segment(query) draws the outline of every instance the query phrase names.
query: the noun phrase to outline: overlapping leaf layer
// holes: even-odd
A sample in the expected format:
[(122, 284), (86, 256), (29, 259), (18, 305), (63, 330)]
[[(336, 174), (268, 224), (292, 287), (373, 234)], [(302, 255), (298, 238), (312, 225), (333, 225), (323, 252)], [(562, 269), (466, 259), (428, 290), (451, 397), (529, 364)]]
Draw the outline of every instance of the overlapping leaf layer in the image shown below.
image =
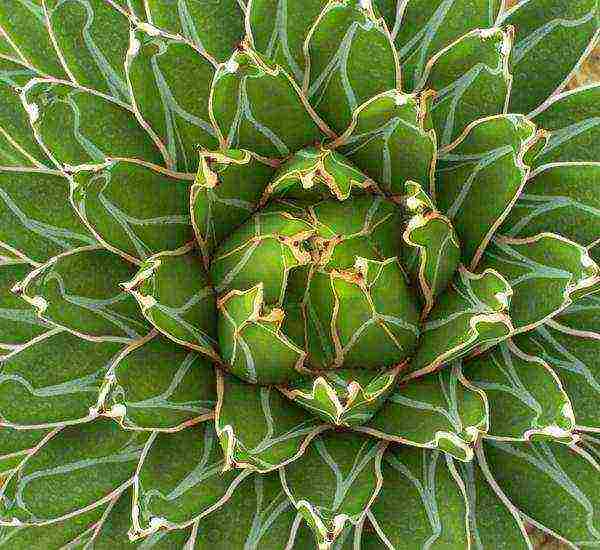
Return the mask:
[(0, 549), (126, 548), (256, 550), (532, 548), (525, 524), (532, 524), (579, 549), (600, 545), (600, 84), (563, 92), (566, 82), (599, 39), (599, 0), (522, 0), (511, 10), (497, 0), (7, 0), (0, 5)]

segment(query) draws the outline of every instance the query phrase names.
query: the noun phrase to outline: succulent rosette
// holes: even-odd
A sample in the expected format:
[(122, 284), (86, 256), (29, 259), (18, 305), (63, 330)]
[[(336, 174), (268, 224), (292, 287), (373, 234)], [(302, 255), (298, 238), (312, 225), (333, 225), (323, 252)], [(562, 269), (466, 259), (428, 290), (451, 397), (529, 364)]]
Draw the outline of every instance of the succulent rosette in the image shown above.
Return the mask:
[(600, 545), (600, 84), (564, 91), (567, 81), (598, 40), (600, 9), (598, 0), (523, 0), (511, 10), (498, 0), (5, 0), (0, 6), (0, 543), (1, 549), (303, 549), (533, 548), (526, 527), (532, 524), (579, 549)]

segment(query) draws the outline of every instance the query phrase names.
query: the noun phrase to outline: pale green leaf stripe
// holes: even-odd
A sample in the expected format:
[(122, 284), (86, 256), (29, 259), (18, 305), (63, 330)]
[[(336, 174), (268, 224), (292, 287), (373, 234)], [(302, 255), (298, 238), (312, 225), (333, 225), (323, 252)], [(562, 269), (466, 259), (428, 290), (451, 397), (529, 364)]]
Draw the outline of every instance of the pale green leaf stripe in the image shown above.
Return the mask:
[[(509, 108), (510, 112), (530, 113), (554, 93), (562, 88), (578, 68), (581, 62), (593, 48), (600, 33), (599, 25), (600, 7), (596, 0), (571, 0), (567, 2), (560, 0), (523, 0), (500, 17), (498, 23), (503, 26), (514, 25), (517, 31), (516, 38), (511, 57), (511, 70), (513, 81)], [(548, 59), (552, 59), (553, 63), (547, 64)]]
[(124, 61), (128, 47), (130, 22), (126, 17), (104, 0), (42, 0), (48, 33), (63, 67), (65, 71), (73, 82), (104, 93), (122, 101), (129, 102), (130, 98), (125, 78)]
[(153, 331), (148, 336), (128, 346), (119, 357), (119, 361), (112, 365), (105, 378), (105, 398), (101, 414), (117, 420), (124, 429), (164, 431), (177, 431), (202, 421), (212, 419), (216, 402), (215, 372), (212, 362), (193, 351), (180, 346)]
[(529, 440), (538, 436), (546, 436), (566, 442), (573, 442), (578, 437), (573, 434), (575, 427), (575, 418), (571, 401), (560, 380), (548, 363), (538, 357), (529, 355), (520, 349), (513, 340), (507, 340), (488, 353), (464, 362), (461, 369), (463, 375), (476, 388), (484, 392), (488, 403), (489, 419), (489, 427), (485, 437), (503, 440)]
[(225, 468), (248, 468), (262, 473), (273, 470), (295, 460), (303, 454), (310, 443), (317, 435), (327, 429), (328, 425), (319, 420), (287, 400), (272, 386), (257, 386), (217, 371), (217, 389), (218, 401), (215, 413), (215, 426), (225, 457)]
[(397, 388), (374, 419), (355, 429), (386, 440), (431, 449), (440, 449), (463, 461), (473, 460), (472, 444), (476, 441), (480, 433), (487, 433), (489, 422), (488, 403), (484, 392), (473, 385), (462, 375), (458, 364), (453, 364)]
[[(319, 546), (326, 548), (336, 539), (347, 522), (355, 525), (362, 520), (382, 487), (381, 460), (388, 444), (353, 432), (327, 432), (318, 436), (302, 457), (279, 470), (282, 484), (287, 495), (315, 533)], [(313, 472), (312, 476), (306, 477), (307, 471)]]
[[(97, 419), (92, 422), (56, 429), (49, 434), (43, 445), (38, 446), (9, 477), (0, 492), (0, 512), (2, 525), (42, 525), (51, 524), (78, 515), (110, 501), (130, 484), (147, 435), (124, 431), (112, 420)], [(58, 484), (62, 488), (59, 494), (55, 489)]]
[[(486, 441), (480, 458), (489, 468), (489, 475), (520, 511), (525, 520), (570, 543), (577, 548), (597, 546), (600, 541), (600, 531), (598, 519), (600, 512), (600, 466), (589, 453), (576, 446), (568, 446), (557, 442), (545, 441), (527, 443)], [(548, 498), (538, 498), (542, 493)]]
[(435, 547), (452, 549), (467, 548), (469, 535), (467, 531), (468, 511), (462, 482), (450, 457), (441, 452), (407, 446), (394, 446), (385, 454), (382, 467), (383, 473), (383, 487), (368, 513), (368, 518), (375, 531), (363, 530), (362, 547), (369, 550), (378, 550), (382, 548), (416, 550)]

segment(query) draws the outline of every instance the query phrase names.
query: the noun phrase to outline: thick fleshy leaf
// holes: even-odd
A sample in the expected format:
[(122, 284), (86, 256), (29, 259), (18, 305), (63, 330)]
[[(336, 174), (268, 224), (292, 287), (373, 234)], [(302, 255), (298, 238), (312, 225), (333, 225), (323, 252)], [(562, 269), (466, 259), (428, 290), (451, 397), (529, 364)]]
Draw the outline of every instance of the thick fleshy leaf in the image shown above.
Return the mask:
[(103, 410), (104, 415), (117, 419), (125, 429), (132, 429), (174, 431), (213, 417), (216, 400), (215, 372), (211, 362), (195, 352), (178, 345), (163, 336), (152, 333), (146, 338), (131, 344), (108, 373), (107, 382), (110, 386)]
[(161, 251), (177, 249), (194, 238), (189, 213), (189, 195), (192, 176), (165, 172), (154, 166), (147, 166), (124, 160), (111, 162), (92, 171), (79, 171), (72, 176), (71, 199), (73, 206), (89, 228), (105, 246), (132, 261), (137, 262)]
[(527, 440), (540, 435), (570, 441), (574, 438), (572, 432), (575, 427), (575, 419), (571, 402), (560, 382), (550, 365), (538, 357), (526, 354), (513, 341), (509, 340), (502, 343), (491, 352), (464, 363), (461, 370), (463, 375), (476, 388), (484, 392), (488, 403), (489, 415), (489, 428), (486, 436), (496, 439)]
[(137, 432), (125, 432), (112, 420), (98, 420), (57, 430), (55, 435), (34, 453), (9, 477), (0, 494), (0, 524), (46, 524), (89, 510), (111, 499), (130, 483), (147, 435)]
[(487, 404), (484, 393), (469, 383), (460, 372), (459, 365), (455, 363), (437, 372), (399, 386), (376, 416), (365, 426), (357, 429), (384, 439), (405, 444), (434, 449), (438, 448), (466, 462), (474, 457), (471, 444), (478, 438), (479, 433), (487, 431), (488, 419)]
[(221, 146), (228, 148), (246, 148), (264, 157), (282, 158), (331, 134), (325, 124), (316, 117), (297, 85), (280, 67), (270, 65), (251, 50), (237, 51), (227, 63), (220, 66), (216, 73), (211, 96), (211, 107), (214, 120), (220, 132)]
[(190, 525), (197, 519), (204, 517), (222, 506), (226, 506), (234, 490), (251, 472), (247, 470), (241, 473), (234, 470), (223, 472), (225, 464), (216, 434), (211, 423), (205, 422), (174, 433), (155, 433), (151, 435), (143, 452), (134, 484), (134, 496), (132, 537), (138, 538), (148, 535), (162, 527), (181, 528)]
[(158, 164), (163, 163), (163, 156), (149, 133), (141, 127), (130, 108), (97, 92), (53, 80), (35, 79), (27, 85), (22, 94), (23, 103), (29, 115), (36, 137), (55, 163), (61, 166), (76, 166), (93, 163), (104, 163), (109, 157), (126, 158), (135, 158)]
[(406, 195), (405, 204), (407, 209), (411, 214), (403, 234), (403, 240), (404, 248), (402, 256), (403, 265), (407, 270), (418, 289), (424, 304), (421, 314), (422, 318), (426, 317), (434, 304), (434, 299), (447, 288), (457, 269), (460, 261), (461, 251), (460, 244), (453, 227), (449, 219), (436, 211), (433, 203), (427, 194), (418, 183), (409, 181), (406, 185)]
[(42, 263), (54, 256), (76, 247), (93, 244), (96, 240), (84, 226), (68, 202), (69, 181), (56, 172), (40, 169), (13, 169), (0, 169), (0, 216), (2, 220), (0, 227), (0, 249), (6, 249), (33, 263)]
[(387, 444), (357, 433), (347, 432), (328, 432), (316, 438), (302, 457), (280, 470), (281, 479), (284, 489), (298, 510), (314, 531), (320, 546), (326, 548), (340, 533), (348, 522), (354, 524), (363, 519), (369, 507), (376, 498), (382, 484), (381, 461)]
[(24, 279), (13, 287), (12, 291), (23, 297), (37, 312), (38, 316), (54, 325), (63, 327), (77, 335), (83, 335), (88, 338), (126, 342), (140, 337), (150, 331), (135, 302), (128, 294), (119, 288), (119, 283), (131, 277), (134, 272), (134, 267), (118, 256), (96, 246), (91, 246), (72, 250), (52, 258), (46, 263), (30, 272)]
[(193, 529), (160, 531), (151, 535), (143, 541), (132, 543), (127, 538), (131, 520), (131, 489), (126, 489), (111, 498), (107, 504), (63, 520), (59, 523), (41, 526), (0, 527), (0, 548), (14, 550), (29, 550), (36, 547), (49, 549), (60, 548), (94, 548), (94, 550), (110, 550), (130, 548), (161, 550), (170, 550), (188, 548), (187, 544), (193, 544)]
[(472, 352), (494, 344), (504, 339), (514, 330), (508, 312), (513, 291), (504, 277), (494, 270), (488, 269), (479, 274), (473, 274), (461, 266), (454, 280), (446, 292), (440, 296), (423, 326), (419, 346), (408, 368), (409, 378), (417, 377)]
[[(213, 149), (218, 145), (217, 133), (210, 120), (209, 109), (210, 90), (215, 71), (214, 66), (190, 45), (180, 40), (157, 37), (155, 30), (146, 32), (141, 29), (132, 32), (126, 66), (127, 74), (136, 113), (142, 125), (149, 125), (159, 138), (164, 149), (168, 167), (184, 172), (194, 172), (197, 167), (198, 147)], [(190, 83), (193, 83), (194, 91), (190, 92)], [(206, 10), (212, 12), (213, 8)]]
[(46, 12), (48, 31), (63, 65), (65, 71), (73, 81), (121, 100), (128, 102), (129, 98), (124, 69), (125, 56), (129, 45), (129, 20), (105, 0), (41, 0)]
[(468, 528), (473, 547), (481, 549), (486, 548), (502, 550), (533, 550), (533, 546), (529, 539), (524, 521), (515, 507), (506, 499), (504, 495), (487, 481), (483, 472), (477, 461), (466, 463), (459, 463), (455, 464), (457, 470), (464, 485), (464, 492), (466, 496), (468, 511)]
[(600, 412), (598, 406), (600, 395), (600, 364), (598, 360), (600, 353), (600, 331), (598, 325), (600, 314), (600, 295), (593, 295), (582, 299), (568, 308), (557, 317), (525, 335), (520, 336), (515, 340), (518, 346), (529, 354), (534, 355), (548, 363), (559, 378), (571, 401), (578, 430), (600, 432)]
[(510, 52), (512, 39), (511, 33), (497, 28), (490, 29), (477, 29), (465, 35), (434, 56), (427, 64), (420, 87), (436, 90), (436, 94), (431, 110), (432, 121), (438, 137), (438, 145), (445, 147), (456, 139), (472, 121), (507, 112), (511, 80), (508, 68), (508, 57)]
[(252, 0), (248, 6), (248, 12), (246, 20), (247, 31), (253, 46), (257, 51), (276, 62), (302, 86), (306, 73), (308, 61), (304, 48), (305, 42), (311, 29), (328, 2), (321, 0), (304, 0), (300, 3), (296, 0)]
[(554, 442), (527, 443), (487, 441), (484, 446), (485, 460), (490, 471), (489, 477), (494, 480), (510, 500), (521, 512), (527, 521), (573, 543), (576, 547), (597, 546), (600, 540), (599, 522), (600, 518), (600, 466), (589, 454), (576, 447)]
[[(377, 182), (382, 189), (394, 195), (403, 195), (406, 181), (411, 180), (420, 184), (428, 192), (432, 184), (436, 148), (435, 134), (426, 120), (429, 98), (425, 96), (420, 97), (404, 94), (393, 90), (375, 97), (362, 105), (354, 112), (351, 124), (335, 144), (357, 166)], [(408, 157), (412, 162), (405, 162)]]
[(403, 89), (412, 91), (422, 78), (428, 61), (438, 52), (471, 30), (492, 27), (501, 6), (501, 1), (494, 0), (373, 0), (385, 16), (396, 45), (402, 67)]
[(270, 471), (296, 459), (304, 453), (311, 440), (328, 427), (321, 421), (287, 400), (273, 386), (257, 386), (218, 371), (217, 376), (218, 402), (215, 419), (216, 429), (226, 459), (226, 467), (247, 468), (261, 472)]
[(202, 152), (195, 182), (192, 187), (190, 200), (192, 220), (198, 243), (207, 260), (215, 249), (235, 228), (248, 219), (257, 208), (271, 178), (275, 172), (275, 168), (258, 160), (250, 151), (238, 150), (229, 150), (216, 152)]
[(384, 368), (377, 371), (369, 369), (337, 369), (323, 372), (315, 378), (300, 380), (280, 390), (291, 400), (332, 424), (342, 426), (353, 426), (363, 424), (372, 418), (382, 406), (394, 387), (400, 368), (396, 367), (391, 369)]
[(28, 114), (23, 108), (19, 95), (20, 89), (32, 78), (39, 76), (34, 70), (11, 58), (0, 58), (0, 166), (22, 166), (42, 167), (50, 162), (33, 135)]
[(549, 133), (547, 142), (533, 161), (536, 166), (562, 162), (594, 162), (598, 161), (600, 154), (599, 144), (600, 140), (600, 83), (587, 87), (577, 89), (553, 96), (544, 103), (532, 118), (534, 123)]
[(262, 285), (258, 285), (246, 291), (233, 290), (220, 300), (218, 304), (220, 320), (218, 328), (222, 354), (231, 371), (237, 376), (253, 384), (284, 384), (300, 378), (306, 356), (306, 352), (299, 347), (280, 330), (282, 316), (272, 315), (261, 315), (264, 303)]
[(600, 260), (600, 250), (592, 248), (600, 241), (600, 162), (593, 163), (569, 163), (549, 165), (535, 172), (527, 182), (522, 193), (506, 219), (500, 231), (507, 236), (520, 238), (531, 237), (543, 232), (554, 232), (587, 247), (591, 247), (590, 254), (594, 259)]
[(0, 260), (0, 357), (19, 349), (35, 338), (47, 332), (49, 328), (22, 299), (14, 295), (11, 291), (14, 285), (26, 277), (32, 266), (19, 260), (5, 261)]
[(311, 548), (314, 544), (309, 528), (302, 529), (301, 520), (282, 488), (277, 473), (264, 475), (253, 475), (246, 478), (236, 487), (226, 504), (200, 519), (193, 548), (200, 550), (228, 550), (242, 548), (249, 550), (302, 550)]
[(600, 268), (590, 257), (586, 248), (567, 239), (551, 233), (542, 233), (532, 237), (517, 239), (501, 236), (496, 237), (486, 251), (482, 263), (482, 267), (499, 271), (507, 280), (513, 291), (509, 314), (516, 331), (523, 332), (531, 329), (560, 312), (572, 302), (572, 295), (576, 292), (581, 292), (598, 282), (600, 275)]
[[(0, 477), (4, 477), (9, 472), (17, 468), (39, 445), (43, 445), (45, 438), (51, 435), (51, 429), (37, 429), (21, 430), (5, 427), (0, 427)], [(0, 533), (2, 529), (0, 526)]]
[(334, 198), (340, 201), (348, 200), (352, 195), (363, 194), (365, 190), (376, 191), (376, 184), (363, 173), (349, 163), (346, 158), (330, 148), (318, 147), (309, 147), (300, 151), (278, 170), (268, 188), (270, 196), (286, 199), (305, 201), (325, 200)]
[(0, 6), (0, 27), (9, 39), (15, 49), (24, 59), (31, 66), (41, 73), (61, 78), (67, 77), (53, 46), (47, 22), (46, 14), (44, 12), (42, 0), (16, 0), (12, 2), (3, 2)]
[[(501, 16), (498, 22), (501, 26), (512, 25), (516, 28), (516, 38), (511, 57), (511, 72), (513, 76), (513, 83), (509, 108), (511, 112), (528, 113), (532, 111), (568, 81), (570, 77), (593, 46), (598, 33), (599, 6), (596, 0), (570, 0), (567, 4), (562, 0), (533, 0), (522, 2)], [(562, 52), (559, 57), (553, 54), (558, 51)], [(551, 64), (546, 63), (548, 59), (554, 60)]]
[(335, 131), (342, 132), (350, 122), (356, 109), (366, 101), (379, 94), (392, 89), (400, 89), (400, 70), (396, 53), (389, 33), (382, 19), (376, 16), (369, 1), (346, 0), (342, 2), (330, 2), (325, 4), (322, 12), (308, 35), (305, 47), (308, 57), (308, 73), (305, 77), (303, 89), (315, 109)]
[(171, 0), (147, 0), (145, 3), (149, 22), (170, 33), (183, 36), (202, 52), (220, 62), (226, 61), (243, 37), (243, 14), (242, 7), (243, 3), (238, 0), (219, 0), (217, 4), (211, 5), (195, 0), (178, 0), (175, 6)]
[(151, 257), (142, 264), (139, 271), (131, 280), (123, 283), (123, 287), (135, 297), (145, 318), (161, 332), (174, 341), (217, 359), (216, 346), (216, 310), (215, 297), (201, 260), (192, 243), (176, 250), (164, 252)]
[(468, 547), (467, 519), (468, 513), (466, 501), (458, 474), (450, 457), (441, 452), (402, 446), (392, 446), (384, 456), (383, 465), (383, 487), (367, 515), (376, 532), (363, 533), (363, 549), (368, 550), (378, 550), (382, 548), (416, 550), (428, 547), (455, 549)]
[(85, 422), (96, 417), (103, 398), (101, 390), (105, 376), (117, 359), (123, 345), (116, 342), (100, 342), (85, 340), (61, 329), (54, 329), (32, 340), (2, 359), (0, 370), (0, 424), (21, 427), (47, 427), (69, 423)]
[(523, 162), (526, 151), (537, 139), (534, 125), (521, 115), (501, 115), (474, 122), (465, 131), (461, 137), (441, 152), (437, 167), (435, 197), (438, 207), (452, 222), (461, 241), (463, 263), (471, 269), (475, 268), (491, 238), (509, 212), (511, 207), (517, 199), (530, 170)]

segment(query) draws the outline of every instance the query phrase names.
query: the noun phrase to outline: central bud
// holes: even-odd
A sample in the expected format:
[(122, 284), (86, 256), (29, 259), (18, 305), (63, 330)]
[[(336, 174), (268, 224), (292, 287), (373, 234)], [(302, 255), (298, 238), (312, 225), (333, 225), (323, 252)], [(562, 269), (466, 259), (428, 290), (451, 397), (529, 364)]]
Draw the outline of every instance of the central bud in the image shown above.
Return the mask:
[(396, 368), (411, 354), (417, 342), (419, 331), (419, 305), (412, 293), (401, 263), (404, 215), (397, 204), (376, 193), (375, 184), (338, 154), (327, 150), (308, 149), (299, 153), (281, 168), (267, 190), (263, 207), (229, 235), (214, 253), (211, 264), (211, 278), (218, 294), (219, 342), (223, 359), (229, 363), (234, 374), (252, 383), (293, 385), (331, 370), (364, 369), (376, 370)]

